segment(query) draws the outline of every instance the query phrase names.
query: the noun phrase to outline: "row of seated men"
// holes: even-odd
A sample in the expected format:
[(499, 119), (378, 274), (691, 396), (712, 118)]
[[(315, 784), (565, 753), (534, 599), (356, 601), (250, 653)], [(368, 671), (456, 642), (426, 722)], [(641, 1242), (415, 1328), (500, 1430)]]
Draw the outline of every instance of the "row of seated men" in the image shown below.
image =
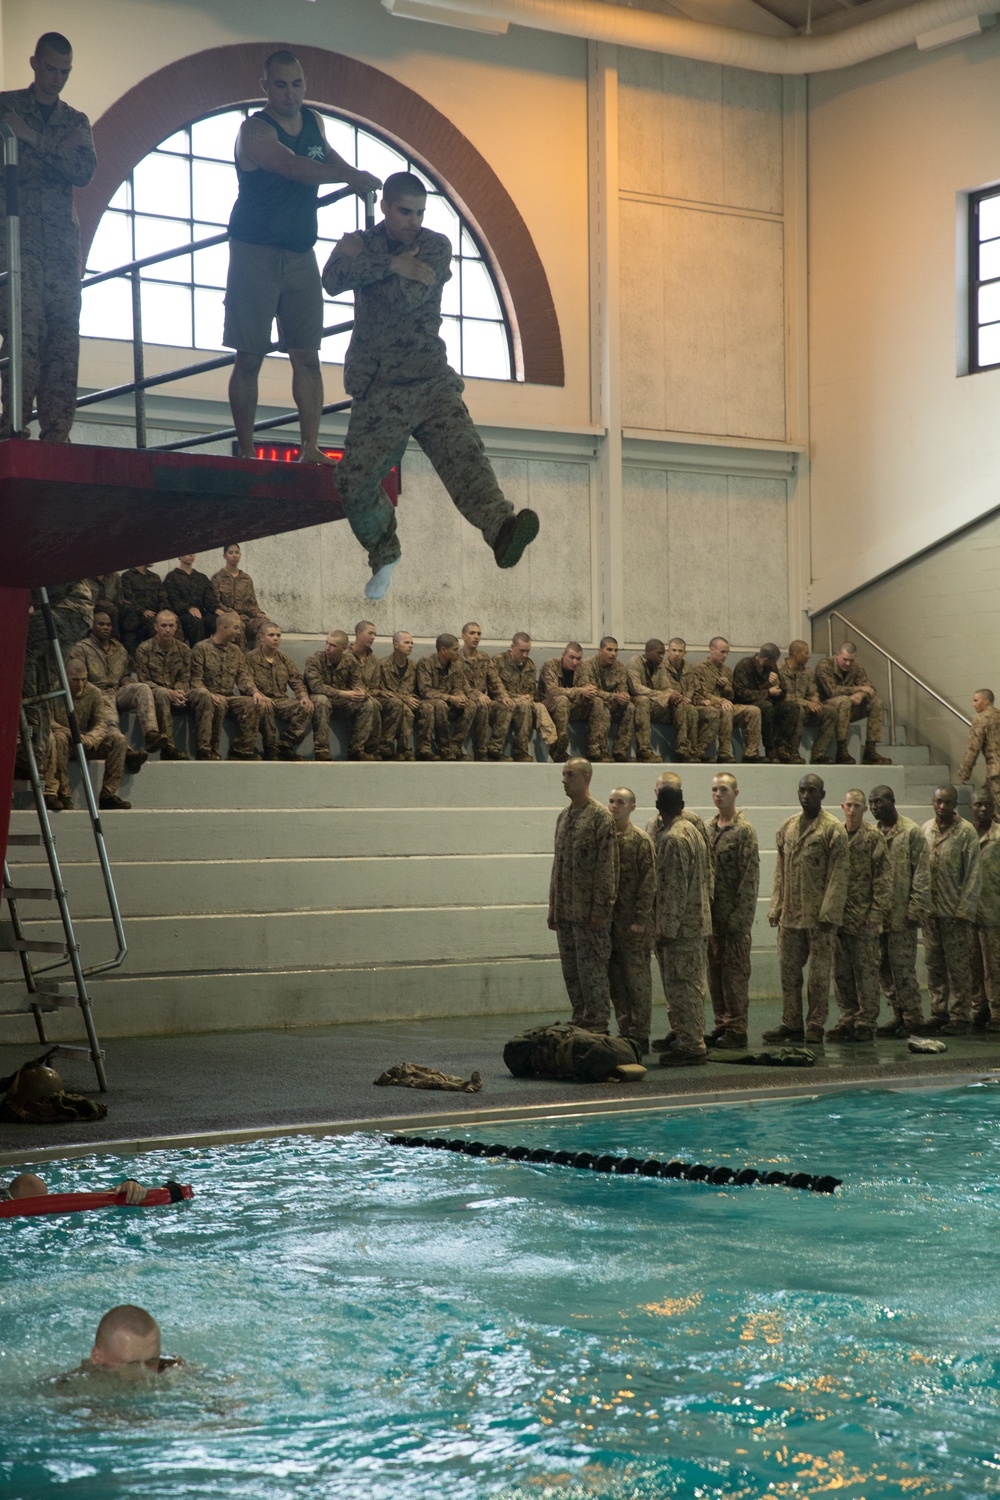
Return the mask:
[(93, 604), (109, 613), (114, 634), (133, 657), (140, 643), (153, 637), (155, 616), (162, 610), (171, 610), (177, 617), (180, 636), (191, 648), (214, 633), (216, 612), (221, 608), (239, 614), (245, 638), (252, 641), (260, 622), (268, 617), (258, 601), (252, 577), (240, 569), (241, 549), (235, 542), (223, 547), (223, 567), (210, 577), (195, 568), (196, 553), (179, 556), (176, 567), (162, 577), (147, 565), (87, 578)]
[[(481, 627), (468, 621), (459, 638), (442, 633), (431, 653), (414, 664), (412, 635), (396, 631), (388, 657), (375, 654), (376, 627), (369, 621), (357, 622), (353, 644), (344, 631), (333, 631), (301, 671), (281, 649), (281, 627), (259, 619), (255, 647), (244, 652), (246, 621), (217, 605), (212, 636), (190, 648), (179, 637), (180, 619), (169, 609), (156, 612), (152, 637), (138, 645), (133, 659), (115, 636), (111, 612), (98, 605), (90, 634), (72, 653), (84, 662), (88, 681), (103, 697), (108, 725), (117, 731), (117, 712), (133, 709), (144, 731), (146, 752), (159, 750), (164, 759), (187, 759), (174, 743), (173, 715), (185, 710), (195, 717), (198, 759), (218, 759), (222, 721), (227, 715), (236, 723), (231, 758), (259, 759), (256, 740), (259, 731), (265, 759), (301, 759), (297, 747), (312, 727), (316, 760), (330, 760), (330, 717), (346, 719), (350, 728), (349, 757), (357, 760), (468, 759), (464, 746), (471, 736), (474, 759), (502, 761), (509, 732), (515, 761), (533, 761), (532, 738), (538, 733), (554, 761), (567, 759), (571, 721), (585, 722), (591, 761), (629, 761), (634, 735), (641, 761), (661, 761), (650, 740), (653, 723), (674, 726), (678, 760), (733, 762), (733, 729), (741, 729), (747, 762), (804, 763), (798, 748), (805, 725), (816, 725), (812, 764), (837, 763), (854, 764), (846, 743), (851, 722), (867, 719), (864, 762), (880, 765), (881, 705), (849, 642), (811, 672), (807, 642), (794, 641), (784, 662), (772, 642), (728, 668), (729, 642), (713, 638), (706, 661), (687, 667), (684, 640), (650, 640), (625, 668), (615, 638), (603, 637), (598, 652), (586, 660), (577, 641), (536, 670), (527, 633), (516, 633), (508, 650), (491, 657), (480, 649)], [(66, 783), (58, 765), (52, 799), (66, 800)], [(117, 796), (117, 785), (104, 784), (105, 800)]]

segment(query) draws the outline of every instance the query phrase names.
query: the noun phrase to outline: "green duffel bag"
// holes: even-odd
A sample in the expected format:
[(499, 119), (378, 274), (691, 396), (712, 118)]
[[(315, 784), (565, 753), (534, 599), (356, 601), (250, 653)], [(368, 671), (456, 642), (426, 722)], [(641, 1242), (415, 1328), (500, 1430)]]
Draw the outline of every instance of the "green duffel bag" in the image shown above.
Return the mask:
[(531, 1029), (511, 1039), (503, 1050), (504, 1063), (515, 1077), (536, 1077), (573, 1080), (581, 1082), (601, 1082), (617, 1075), (617, 1070), (624, 1065), (634, 1066), (642, 1062), (638, 1044), (629, 1039), (591, 1032), (567, 1023), (561, 1023)]

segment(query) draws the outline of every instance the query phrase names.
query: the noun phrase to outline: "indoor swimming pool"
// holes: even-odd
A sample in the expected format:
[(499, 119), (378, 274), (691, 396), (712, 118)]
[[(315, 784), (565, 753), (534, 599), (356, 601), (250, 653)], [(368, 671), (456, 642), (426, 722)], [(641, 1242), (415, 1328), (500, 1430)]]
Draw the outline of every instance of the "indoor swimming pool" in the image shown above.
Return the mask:
[[(1000, 1086), (984, 1083), (938, 1091), (856, 1091), (815, 1098), (442, 1129), (441, 1136), (832, 1175), (844, 1180), (835, 1197), (772, 1187), (720, 1187), (391, 1147), (382, 1136), (291, 1137), (252, 1144), (118, 1157), (96, 1156), (41, 1168), (52, 1191), (102, 1186), (134, 1173), (149, 1185), (171, 1177), (195, 1186), (190, 1204), (0, 1221), (0, 1493), (11, 1500), (44, 1496), (379, 1500), (639, 1500), (780, 1496), (980, 1496), (1000, 1492)], [(164, 1353), (184, 1356), (188, 1369), (136, 1386), (50, 1378), (87, 1355), (100, 1314), (120, 1302), (140, 1303), (161, 1322)]]

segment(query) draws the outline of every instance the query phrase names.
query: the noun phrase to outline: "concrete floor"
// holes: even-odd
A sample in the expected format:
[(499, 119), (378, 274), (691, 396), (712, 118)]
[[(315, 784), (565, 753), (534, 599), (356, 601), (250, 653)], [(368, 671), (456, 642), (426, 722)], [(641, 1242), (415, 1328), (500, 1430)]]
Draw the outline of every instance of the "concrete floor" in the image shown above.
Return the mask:
[[(108, 1118), (100, 1123), (33, 1126), (0, 1123), (0, 1166), (106, 1149), (113, 1141), (125, 1149), (148, 1149), (179, 1137), (210, 1137), (223, 1132), (279, 1133), (282, 1126), (374, 1121), (386, 1126), (469, 1118), (455, 1127), (470, 1132), (476, 1120), (536, 1113), (644, 1107), (750, 1092), (803, 1091), (856, 1084), (945, 1082), (948, 1075), (978, 1075), (1000, 1069), (1000, 1037), (949, 1039), (947, 1053), (922, 1056), (909, 1053), (905, 1042), (889, 1041), (866, 1047), (827, 1046), (813, 1069), (762, 1068), (715, 1063), (693, 1069), (661, 1070), (654, 1059), (641, 1085), (587, 1085), (511, 1078), (502, 1061), (503, 1044), (511, 1035), (555, 1017), (518, 1015), (119, 1040), (107, 1043)], [(373, 1080), (387, 1067), (407, 1060), (468, 1077), (477, 1068), (484, 1082), (480, 1093), (465, 1094), (373, 1087)], [(94, 1082), (89, 1058), (64, 1053), (54, 1059), (68, 1089), (93, 1093)], [(751, 1046), (780, 1018), (777, 1002), (756, 1002), (751, 1013)], [(42, 1047), (0, 1046), (0, 1077), (41, 1051)], [(659, 1007), (654, 1015), (654, 1036), (666, 1030), (666, 1016)]]

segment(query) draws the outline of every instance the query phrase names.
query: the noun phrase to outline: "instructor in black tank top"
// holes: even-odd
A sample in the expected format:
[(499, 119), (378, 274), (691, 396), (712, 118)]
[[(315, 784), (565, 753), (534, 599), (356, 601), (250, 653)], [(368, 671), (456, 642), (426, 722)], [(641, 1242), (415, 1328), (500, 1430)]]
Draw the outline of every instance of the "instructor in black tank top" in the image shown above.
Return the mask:
[(328, 462), (317, 445), (324, 390), (319, 360), (323, 323), (322, 287), (313, 248), (317, 238), (317, 193), (321, 184), (345, 183), (360, 196), (380, 188), (379, 178), (351, 167), (327, 144), (319, 116), (302, 105), (306, 83), (301, 65), (290, 51), (276, 51), (266, 59), (261, 84), (267, 101), (265, 109), (246, 119), (237, 137), (235, 158), (240, 190), (230, 218), (230, 256), (223, 344), (238, 351), (228, 391), (241, 457), (253, 457), (259, 369), (271, 343), (272, 323), (277, 319), (279, 347), (289, 355), (293, 377), (293, 397), (300, 417), (302, 461)]

